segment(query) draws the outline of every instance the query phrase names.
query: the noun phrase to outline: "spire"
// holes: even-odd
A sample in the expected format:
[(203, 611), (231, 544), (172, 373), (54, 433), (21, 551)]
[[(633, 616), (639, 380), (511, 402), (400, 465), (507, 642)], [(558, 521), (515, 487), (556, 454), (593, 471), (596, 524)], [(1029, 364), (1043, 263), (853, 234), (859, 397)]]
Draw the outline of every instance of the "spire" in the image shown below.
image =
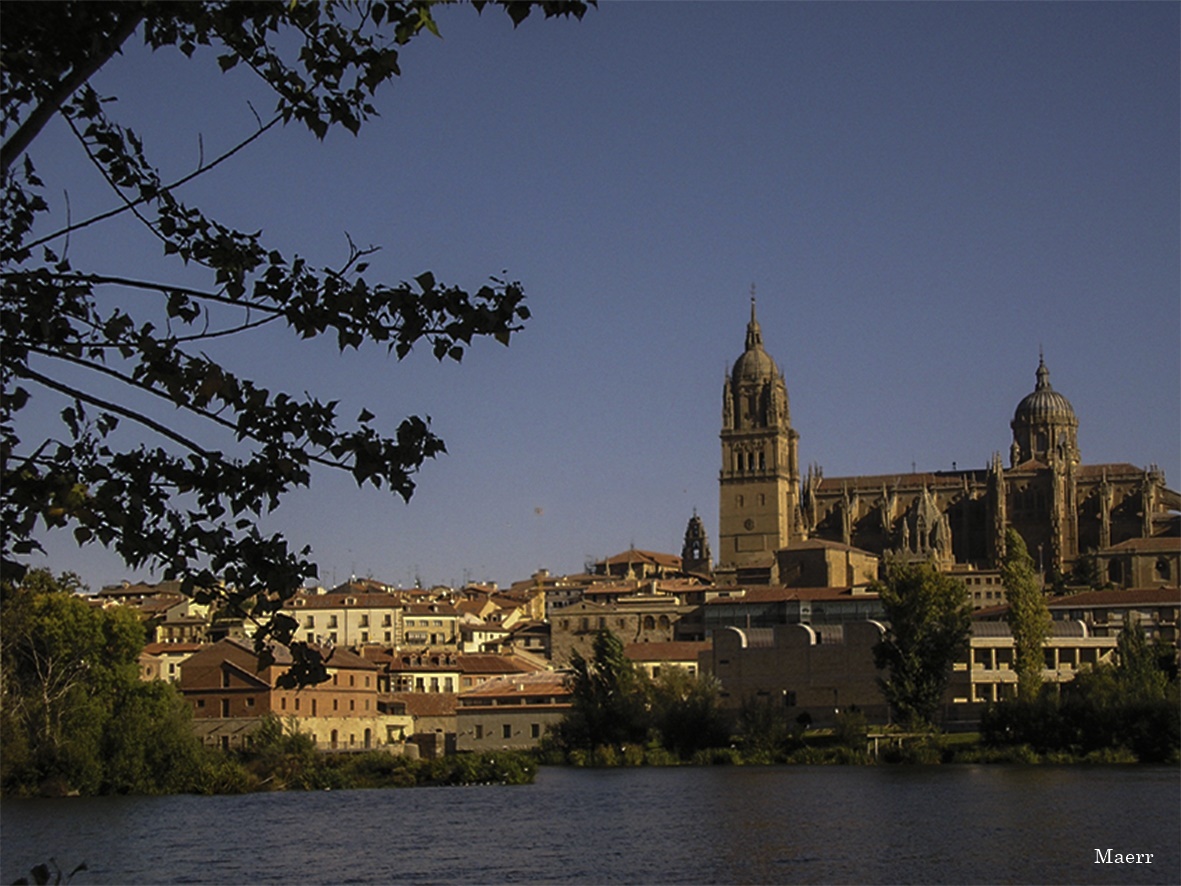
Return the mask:
[(1039, 366), (1036, 373), (1037, 382), (1034, 390), (1052, 390), (1049, 381), (1049, 371), (1044, 362), (1044, 355), (1040, 347), (1039, 349)]
[(746, 338), (746, 350), (762, 349), (763, 344), (762, 341), (761, 328), (757, 320), (756, 313), (756, 307), (755, 286), (752, 282), (751, 289), (751, 317), (747, 327)]

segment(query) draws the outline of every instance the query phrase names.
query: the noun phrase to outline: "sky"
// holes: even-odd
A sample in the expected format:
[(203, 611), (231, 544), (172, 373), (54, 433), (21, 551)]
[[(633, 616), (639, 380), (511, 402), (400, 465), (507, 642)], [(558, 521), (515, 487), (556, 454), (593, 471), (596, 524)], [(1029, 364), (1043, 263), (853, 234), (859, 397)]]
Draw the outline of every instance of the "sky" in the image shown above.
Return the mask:
[[(355, 138), (342, 130), (320, 142), (296, 126), (273, 132), (182, 192), (215, 217), (324, 267), (342, 263), (348, 240), (380, 246), (367, 277), (397, 282), (431, 269), (439, 279), (475, 289), (494, 276), (522, 282), (533, 316), (508, 347), (478, 342), (460, 364), (438, 363), (424, 347), (400, 362), (379, 347), (349, 353), (270, 332), (231, 343), (222, 354), (240, 372), (274, 387), (340, 401), (346, 419), (367, 407), (388, 432), (407, 414), (428, 415), (449, 453), (423, 467), (411, 502), (323, 473), (262, 523), (313, 549), (326, 587), (358, 575), (397, 585), (523, 580), (540, 567), (560, 575), (632, 547), (679, 554), (686, 524), (696, 509), (716, 544), (722, 379), (742, 350), (753, 284), (765, 345), (785, 376), (802, 461), (834, 476), (984, 467), (995, 451), (1007, 457), (1013, 408), (1033, 388), (1040, 350), (1056, 387), (1076, 408), (1083, 461), (1160, 465), (1172, 489), (1181, 482), (1181, 143), (1178, 4), (1156, 3), (604, 3), (580, 21), (531, 18), (517, 28), (496, 10), (437, 9), (441, 39), (423, 35), (402, 51), (402, 77), (377, 95), (380, 115)], [(213, 53), (184, 56), (130, 46), (92, 81), (171, 177), (237, 142), (274, 103), (245, 70), (219, 74)], [(51, 125), (31, 149), (56, 211), (77, 218), (112, 205), (59, 123)], [(70, 238), (75, 265), (174, 279), (178, 272), (140, 229), (118, 222)], [(77, 572), (91, 586), (159, 577), (129, 569), (104, 549), (49, 535), (41, 565)], [(29, 417), (47, 426), (61, 405), (44, 402)]]

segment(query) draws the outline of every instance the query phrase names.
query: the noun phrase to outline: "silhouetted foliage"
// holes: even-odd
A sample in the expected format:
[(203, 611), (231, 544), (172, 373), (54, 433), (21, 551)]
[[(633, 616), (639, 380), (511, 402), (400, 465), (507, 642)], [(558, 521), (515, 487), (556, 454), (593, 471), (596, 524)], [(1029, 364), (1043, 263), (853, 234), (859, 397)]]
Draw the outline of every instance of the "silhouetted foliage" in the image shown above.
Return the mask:
[[(0, 162), (0, 327), (5, 345), (0, 356), (0, 559), (6, 577), (18, 581), (43, 531), (70, 530), (79, 545), (97, 543), (114, 550), (131, 568), (156, 567), (194, 598), (258, 622), (257, 645), (265, 657), (277, 642), (292, 646), (300, 683), (322, 676), (312, 656), (297, 655), (293, 620), (279, 612), (284, 601), (317, 572), (308, 548), (292, 550), (283, 536), (260, 534), (256, 521), (296, 488), (309, 486), (314, 469), (338, 470), (409, 500), (420, 465), (446, 450), (423, 417), (409, 416), (391, 430), (380, 430), (376, 415), (364, 408), (353, 422), (339, 417), (335, 401), (269, 390), (208, 355), (204, 343), (285, 326), (294, 342), (330, 335), (341, 350), (378, 344), (402, 358), (423, 341), (437, 358), (458, 360), (475, 339), (489, 337), (506, 345), (529, 315), (521, 284), (494, 279), (470, 293), (424, 270), (407, 283), (366, 279), (368, 249), (350, 245), (337, 267), (315, 268), (304, 258), (215, 219), (182, 199), (182, 186), (217, 166), (279, 124), (298, 123), (320, 139), (336, 126), (354, 133), (375, 114), (374, 93), (400, 74), (399, 50), (422, 32), (438, 33), (429, 2), (134, 2), (6, 2), (0, 41), (0, 134), (4, 139)], [(172, 182), (162, 177), (140, 135), (113, 116), (114, 96), (100, 95), (89, 82), (137, 33), (152, 51), (213, 52), (223, 72), (242, 64), (258, 75), (275, 94), (275, 110), (234, 147)], [(57, 201), (62, 188), (39, 177), (33, 155), (39, 133), (55, 115), (74, 134), (82, 160), (111, 188), (112, 210), (76, 220)], [(129, 215), (196, 283), (178, 284), (176, 275), (148, 278), (135, 267), (117, 270), (75, 267), (66, 254), (69, 242), (104, 232), (103, 221)], [(547, 16), (583, 16), (585, 2), (508, 3), (497, 3), (517, 24), (537, 9)], [(29, 404), (54, 397), (61, 401), (62, 432), (54, 438), (34, 429)]]

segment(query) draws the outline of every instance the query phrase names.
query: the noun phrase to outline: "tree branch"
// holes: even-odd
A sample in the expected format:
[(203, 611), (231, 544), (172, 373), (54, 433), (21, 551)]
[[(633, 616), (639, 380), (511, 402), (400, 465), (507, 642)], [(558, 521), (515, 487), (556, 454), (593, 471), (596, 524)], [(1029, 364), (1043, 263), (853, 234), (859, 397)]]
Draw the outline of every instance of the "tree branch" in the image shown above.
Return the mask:
[(216, 455), (168, 427), (133, 410), (98, 398), (48, 377), (26, 366), (13, 367), (14, 373), (63, 394), (109, 412), (115, 413), (150, 429), (194, 453), (212, 461)]
[(143, 6), (128, 4), (128, 11), (118, 23), (103, 51), (75, 68), (57, 84), (32, 112), (8, 141), (0, 149), (0, 171), (6, 173), (12, 163), (25, 151), (41, 130), (73, 92), (85, 83), (116, 53), (135, 30), (144, 17)]
[[(160, 191), (170, 191), (181, 187), (198, 176), (211, 170), (249, 145), (281, 121), (281, 117), (277, 115), (265, 124), (260, 124), (260, 128), (247, 138), (209, 163), (201, 165), (185, 176), (165, 186), (161, 187)], [(34, 241), (27, 246), (31, 249), (60, 237), (123, 213), (147, 201), (148, 197), (141, 197), (133, 201), (125, 201), (123, 206), (118, 207), (74, 225), (70, 225)]]

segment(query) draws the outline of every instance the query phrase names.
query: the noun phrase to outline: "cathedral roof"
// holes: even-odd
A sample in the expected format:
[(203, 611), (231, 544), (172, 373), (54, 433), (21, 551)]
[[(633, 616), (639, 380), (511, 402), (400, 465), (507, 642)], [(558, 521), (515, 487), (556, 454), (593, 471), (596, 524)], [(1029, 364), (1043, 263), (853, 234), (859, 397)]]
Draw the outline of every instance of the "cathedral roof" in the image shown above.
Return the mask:
[(735, 363), (732, 372), (732, 383), (737, 386), (744, 381), (759, 381), (776, 378), (779, 374), (778, 368), (773, 360), (763, 347), (761, 329), (756, 317), (754, 300), (752, 296), (751, 311), (751, 318), (747, 326), (745, 350)]
[(1033, 423), (1041, 423), (1050, 422), (1077, 425), (1077, 419), (1072, 406), (1065, 396), (1053, 389), (1049, 381), (1049, 371), (1045, 365), (1043, 358), (1039, 357), (1039, 365), (1036, 375), (1037, 379), (1035, 390), (1022, 399), (1015, 411), (1013, 423), (1027, 425)]

